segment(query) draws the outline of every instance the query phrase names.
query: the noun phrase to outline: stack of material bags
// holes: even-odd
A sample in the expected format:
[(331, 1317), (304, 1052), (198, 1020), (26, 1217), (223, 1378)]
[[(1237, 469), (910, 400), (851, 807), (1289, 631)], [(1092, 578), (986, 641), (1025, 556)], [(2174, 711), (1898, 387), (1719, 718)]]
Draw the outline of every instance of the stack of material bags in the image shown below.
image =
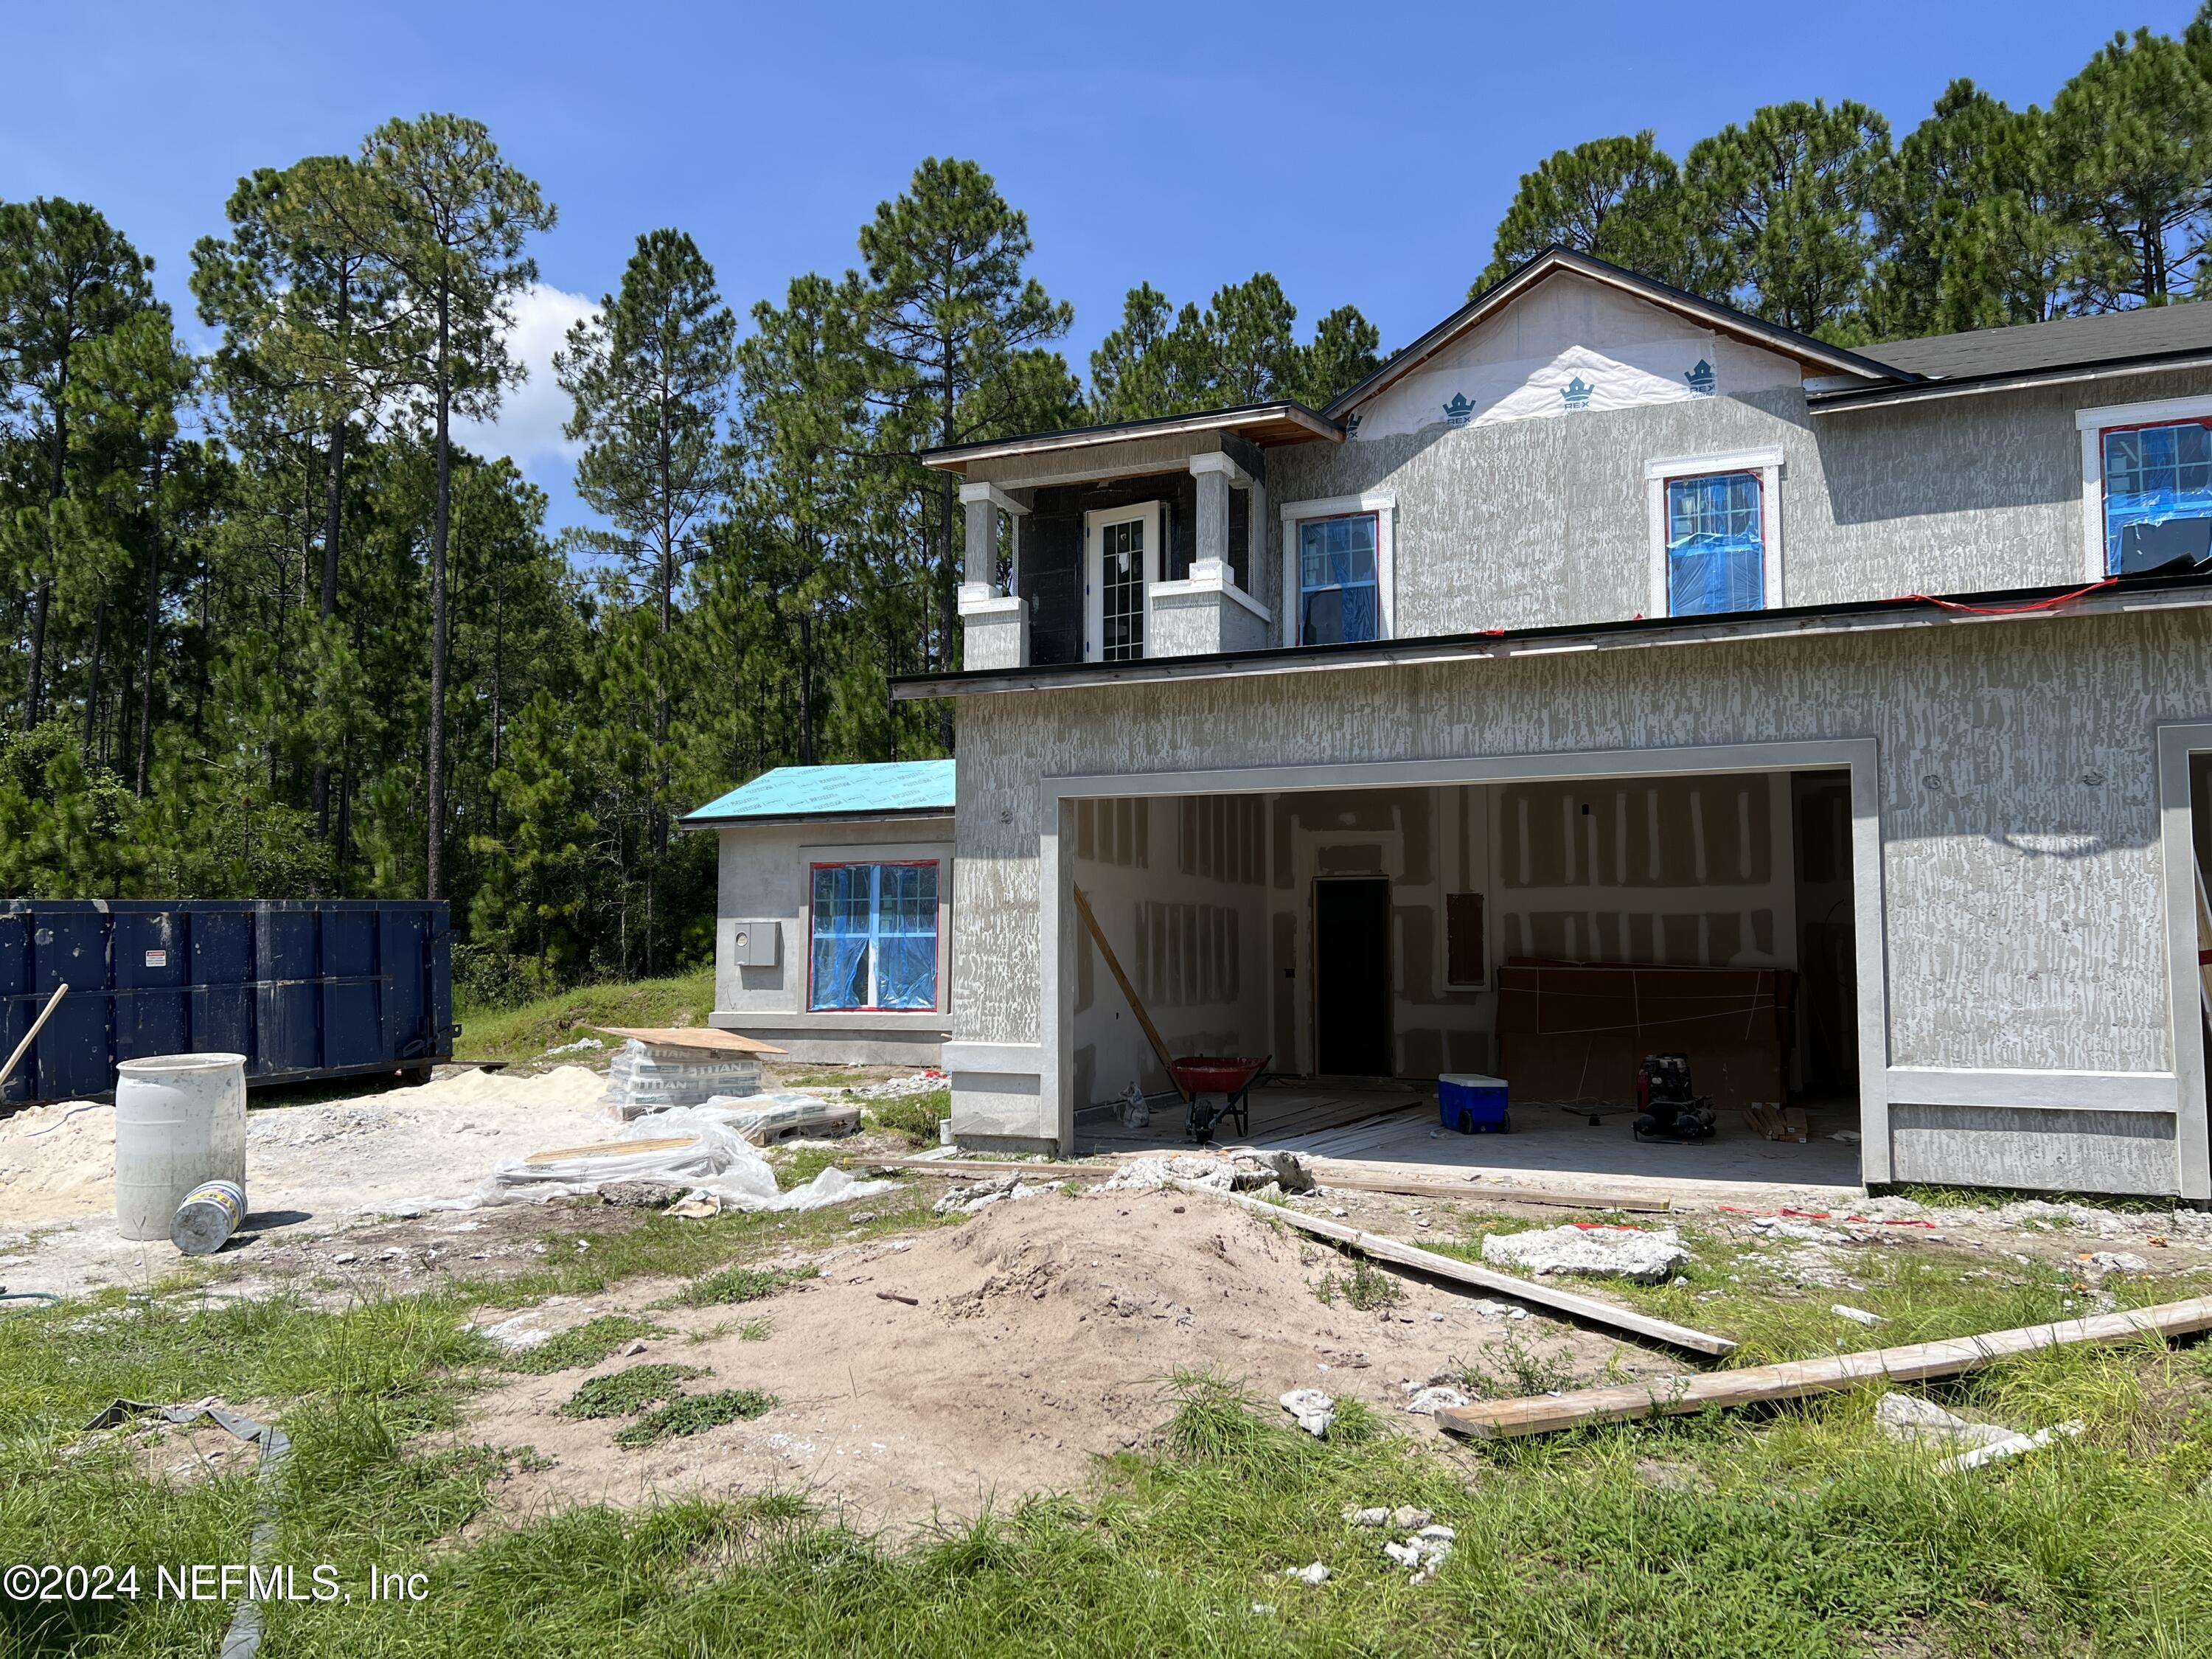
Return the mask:
[(783, 1052), (734, 1033), (708, 1029), (642, 1030), (601, 1028), (626, 1040), (610, 1064), (606, 1101), (618, 1116), (629, 1120), (665, 1109), (696, 1106), (712, 1099), (744, 1097), (759, 1093), (762, 1083), (761, 1055)]

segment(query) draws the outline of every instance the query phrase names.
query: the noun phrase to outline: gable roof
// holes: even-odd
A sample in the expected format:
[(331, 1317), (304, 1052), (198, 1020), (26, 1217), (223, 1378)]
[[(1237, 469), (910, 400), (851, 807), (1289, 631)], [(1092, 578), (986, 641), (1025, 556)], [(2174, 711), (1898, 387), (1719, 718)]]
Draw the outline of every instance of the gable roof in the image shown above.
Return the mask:
[(768, 771), (683, 817), (678, 823), (688, 827), (749, 822), (908, 816), (940, 816), (951, 813), (955, 802), (955, 761), (946, 759), (918, 762), (781, 767)]
[(1583, 253), (1555, 246), (1544, 250), (1413, 342), (1371, 374), (1334, 399), (1322, 413), (1336, 422), (1551, 277), (1565, 273), (1598, 283), (1677, 314), (1698, 325), (1792, 359), (1808, 368), (1884, 385), (1917, 375), (1702, 298)]
[(1808, 405), (1815, 413), (2092, 380), (2167, 368), (2212, 364), (2212, 306), (2183, 303), (1968, 331), (1880, 344), (1867, 349), (1920, 378), (1903, 385), (1829, 388), (1808, 393)]

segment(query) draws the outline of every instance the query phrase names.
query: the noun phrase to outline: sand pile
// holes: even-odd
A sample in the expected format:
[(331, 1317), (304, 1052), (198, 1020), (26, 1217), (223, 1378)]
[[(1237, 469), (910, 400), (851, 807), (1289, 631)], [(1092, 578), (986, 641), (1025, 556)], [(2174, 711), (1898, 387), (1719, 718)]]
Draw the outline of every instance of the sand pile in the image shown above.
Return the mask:
[[(1345, 1259), (1218, 1200), (1170, 1193), (1054, 1195), (991, 1206), (955, 1229), (835, 1252), (819, 1260), (823, 1276), (741, 1308), (651, 1312), (673, 1333), (604, 1366), (514, 1382), (488, 1398), (467, 1433), (495, 1444), (531, 1444), (556, 1462), (513, 1484), (511, 1512), (602, 1500), (630, 1504), (656, 1495), (805, 1488), (866, 1527), (918, 1522), (1081, 1484), (1092, 1458), (1140, 1443), (1173, 1413), (1167, 1379), (1197, 1370), (1244, 1382), (1261, 1401), (1309, 1385), (1368, 1401), (1413, 1432), (1430, 1425), (1404, 1410), (1410, 1392), (1512, 1333), (1595, 1371), (1614, 1346), (1599, 1336), (1503, 1319), (1503, 1308), (1406, 1279), (1403, 1300), (1382, 1315), (1322, 1300), (1316, 1288), (1349, 1272)], [(710, 1367), (692, 1389), (762, 1389), (781, 1401), (767, 1416), (640, 1449), (615, 1446), (623, 1420), (571, 1420), (556, 1411), (586, 1377), (653, 1361)], [(771, 1322), (766, 1340), (743, 1340), (738, 1327), (763, 1316)]]
[[(319, 1104), (248, 1109), (248, 1197), (255, 1212), (304, 1211), (328, 1219), (380, 1204), (467, 1193), (501, 1158), (612, 1138), (619, 1127), (600, 1100), (605, 1080), (586, 1067), (565, 1066), (536, 1077), (467, 1071), (419, 1087), (386, 1090)], [(60, 1103), (32, 1109), (0, 1121), (1, 1230), (113, 1213), (114, 1112), (111, 1105)]]

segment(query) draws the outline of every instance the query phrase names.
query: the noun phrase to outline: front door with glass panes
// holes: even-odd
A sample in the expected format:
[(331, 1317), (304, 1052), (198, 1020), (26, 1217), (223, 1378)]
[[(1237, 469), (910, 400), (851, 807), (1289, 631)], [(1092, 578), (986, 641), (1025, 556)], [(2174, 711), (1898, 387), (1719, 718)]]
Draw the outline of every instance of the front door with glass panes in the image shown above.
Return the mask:
[(1146, 656), (1149, 586), (1159, 568), (1160, 511), (1158, 501), (1125, 507), (1096, 510), (1086, 515), (1087, 541), (1085, 568), (1085, 660), (1133, 661)]

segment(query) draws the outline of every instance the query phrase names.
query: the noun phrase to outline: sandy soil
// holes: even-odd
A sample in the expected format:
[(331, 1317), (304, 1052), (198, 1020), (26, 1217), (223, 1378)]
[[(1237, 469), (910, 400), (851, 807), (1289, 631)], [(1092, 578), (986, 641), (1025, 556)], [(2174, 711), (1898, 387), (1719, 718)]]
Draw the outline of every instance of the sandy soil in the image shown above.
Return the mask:
[[(1141, 1444), (1173, 1413), (1167, 1383), (1178, 1372), (1203, 1370), (1244, 1383), (1266, 1401), (1304, 1386), (1364, 1401), (1408, 1430), (1430, 1425), (1403, 1410), (1408, 1390), (1510, 1339), (1595, 1370), (1617, 1346), (1607, 1339), (1533, 1317), (1510, 1319), (1498, 1304), (1401, 1279), (1406, 1298), (1384, 1316), (1322, 1302), (1316, 1287), (1347, 1265), (1332, 1252), (1232, 1206), (1193, 1194), (1103, 1193), (996, 1204), (957, 1229), (822, 1255), (822, 1277), (741, 1308), (651, 1312), (676, 1333), (597, 1368), (515, 1381), (483, 1399), (465, 1432), (474, 1440), (535, 1449), (554, 1462), (505, 1486), (503, 1508), (510, 1516), (602, 1500), (629, 1505), (657, 1495), (801, 1489), (864, 1528), (908, 1526), (1081, 1484), (1094, 1457)], [(708, 1367), (690, 1389), (759, 1388), (781, 1402), (765, 1417), (640, 1450), (614, 1445), (623, 1420), (571, 1421), (556, 1411), (586, 1377), (651, 1361)], [(1674, 1370), (1664, 1356), (1622, 1351), (1631, 1373)], [(761, 1315), (771, 1322), (765, 1340), (744, 1340), (736, 1328)]]
[[(538, 1151), (614, 1138), (621, 1127), (601, 1102), (605, 1077), (573, 1065), (534, 1076), (463, 1070), (417, 1087), (386, 1090), (326, 1102), (251, 1109), (248, 1116), (249, 1227), (331, 1225), (369, 1214), (406, 1209), (422, 1200), (464, 1196), (499, 1161)], [(70, 1294), (111, 1283), (139, 1287), (174, 1273), (183, 1260), (166, 1240), (139, 1244), (116, 1237), (113, 1226), (114, 1112), (107, 1103), (56, 1103), (0, 1120), (0, 1281)]]

